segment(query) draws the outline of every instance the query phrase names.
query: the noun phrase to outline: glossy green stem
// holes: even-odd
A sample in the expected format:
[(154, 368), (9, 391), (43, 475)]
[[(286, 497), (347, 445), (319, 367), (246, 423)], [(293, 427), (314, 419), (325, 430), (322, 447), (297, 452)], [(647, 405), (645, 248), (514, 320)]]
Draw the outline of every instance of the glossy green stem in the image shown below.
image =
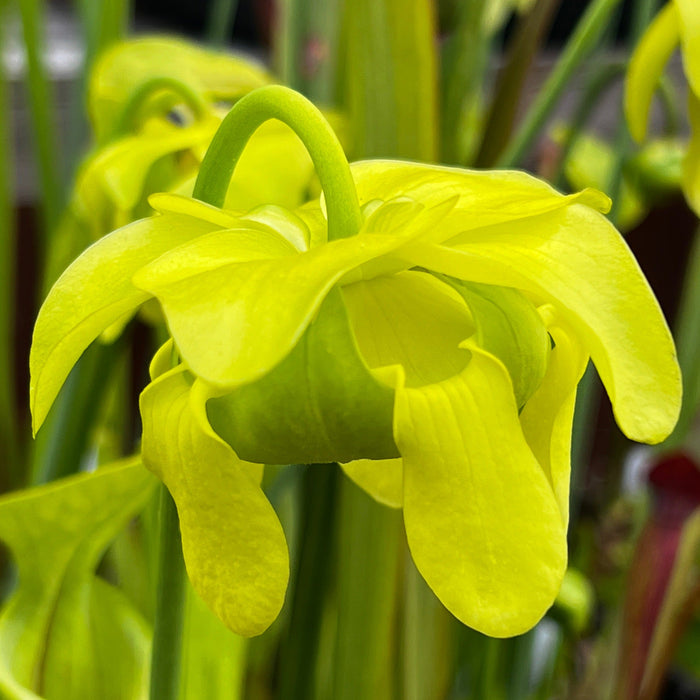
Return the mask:
[(182, 636), (185, 608), (186, 584), (186, 574), (182, 552), (178, 515), (174, 502), (165, 486), (161, 486), (159, 522), (159, 553), (157, 592), (151, 666), (150, 700), (178, 700), (180, 691), (180, 671), (183, 642)]
[(509, 47), (505, 64), (499, 74), (490, 107), (484, 120), (485, 126), (475, 163), (476, 167), (491, 167), (506, 146), (511, 135), (526, 77), (540, 47), (544, 36), (559, 5), (561, 0), (538, 0), (526, 16), (520, 21), (512, 43)]
[(559, 60), (527, 113), (525, 119), (508, 147), (498, 160), (497, 165), (504, 168), (520, 166), (567, 86), (575, 71), (595, 47), (606, 30), (613, 14), (622, 0), (594, 0), (589, 6), (561, 55)]
[(277, 119), (285, 123), (299, 136), (311, 156), (325, 196), (328, 216), (329, 241), (355, 235), (362, 226), (362, 216), (353, 179), (343, 149), (334, 132), (319, 110), (302, 95), (286, 87), (275, 85), (260, 88), (248, 94), (236, 103), (225, 118), (213, 139), (202, 163), (192, 196), (217, 207), (222, 207), (234, 169), (249, 139), (259, 126), (270, 119)]
[(299, 549), (297, 564), (290, 592), (292, 607), (286, 637), (283, 641), (280, 653), (278, 697), (287, 700), (304, 700), (315, 697), (316, 670), (322, 653), (320, 642), (323, 617), (329, 600), (329, 591), (332, 582), (331, 573), (333, 569), (333, 546), (338, 496), (338, 466), (334, 464), (319, 464), (307, 466), (302, 477), (300, 497), (301, 517), (298, 545)]
[(40, 255), (44, 254), (49, 242), (49, 233), (57, 223), (61, 211), (63, 198), (58, 141), (55, 127), (57, 123), (52, 102), (51, 82), (46, 70), (43, 55), (46, 44), (43, 22), (43, 2), (39, 0), (20, 0), (19, 5), (23, 29), (24, 43), (27, 59), (27, 81), (31, 110), (31, 119), (40, 188), (40, 209), (42, 217), (43, 238), (40, 242)]
[(99, 406), (108, 383), (111, 369), (122, 344), (118, 341), (110, 346), (96, 343), (89, 347), (74, 366), (36, 439), (31, 480), (34, 484), (46, 483), (77, 472), (80, 468), (92, 435), (92, 428), (98, 418)]
[(599, 98), (620, 79), (626, 68), (625, 63), (615, 63), (601, 66), (589, 81), (584, 90), (577, 110), (570, 124), (564, 140), (559, 151), (557, 168), (552, 180), (553, 184), (560, 189), (564, 186), (564, 172), (567, 159), (578, 137), (599, 103)]
[(343, 477), (341, 486), (338, 558), (338, 614), (334, 668), (333, 700), (354, 700), (358, 698), (389, 698), (393, 696), (398, 619), (399, 581), (402, 559), (403, 522), (401, 510), (388, 508), (377, 503), (348, 479)]

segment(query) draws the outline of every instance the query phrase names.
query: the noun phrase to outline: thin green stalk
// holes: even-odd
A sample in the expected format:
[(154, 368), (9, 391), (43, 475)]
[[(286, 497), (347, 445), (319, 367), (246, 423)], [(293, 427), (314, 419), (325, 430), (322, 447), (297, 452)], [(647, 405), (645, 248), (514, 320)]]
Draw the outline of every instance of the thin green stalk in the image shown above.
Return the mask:
[(94, 344), (88, 348), (73, 368), (37, 437), (31, 479), (34, 484), (46, 483), (79, 471), (90, 441), (92, 429), (98, 417), (98, 409), (108, 382), (109, 372), (122, 346), (119, 341), (110, 345)]
[(266, 121), (274, 118), (284, 122), (299, 136), (311, 156), (326, 199), (330, 240), (355, 235), (361, 227), (363, 220), (352, 175), (342, 147), (332, 129), (319, 110), (303, 96), (283, 86), (275, 85), (257, 89), (239, 100), (224, 119), (212, 141), (202, 163), (193, 193), (194, 197), (215, 206), (222, 206), (236, 164), (248, 140), (259, 126)]
[(344, 478), (341, 485), (338, 558), (338, 611), (336, 653), (334, 664), (334, 700), (354, 700), (358, 698), (392, 698), (396, 655), (395, 633), (398, 620), (398, 592), (403, 533), (402, 515), (400, 510), (390, 509), (375, 502), (348, 479)]
[(476, 0), (472, 2), (465, 2), (458, 5), (458, 15), (452, 35), (448, 38), (443, 50), (441, 65), (441, 91), (442, 101), (440, 114), (441, 118), (440, 136), (441, 146), (441, 160), (445, 163), (457, 163), (461, 161), (460, 145), (461, 137), (460, 128), (463, 112), (468, 103), (473, 103), (481, 88), (491, 39), (483, 29), (483, 18), (486, 0)]
[(672, 434), (663, 444), (663, 449), (670, 449), (680, 446), (686, 438), (700, 407), (700, 314), (698, 310), (700, 306), (700, 228), (697, 229), (685, 274), (685, 282), (678, 313), (674, 335), (683, 378), (683, 401), (678, 422)]
[(104, 49), (114, 42), (123, 38), (127, 32), (131, 8), (131, 0), (78, 0), (76, 4), (81, 19), (84, 41), (86, 49), (84, 67), (74, 86), (71, 101), (69, 118), (68, 146), (66, 150), (68, 171), (67, 175), (72, 176), (78, 161), (86, 146), (86, 135), (89, 131), (85, 110), (87, 88), (90, 74), (95, 60)]
[(436, 597), (421, 576), (406, 549), (405, 586), (405, 608), (403, 620), (403, 653), (402, 676), (403, 688), (399, 696), (405, 700), (422, 700), (426, 698), (441, 698), (446, 697), (454, 678), (455, 636), (465, 627), (457, 622)]
[[(10, 115), (11, 110), (8, 83), (3, 66), (0, 62), (0, 337), (5, 339), (0, 345), (0, 460), (7, 465), (6, 476), (8, 480), (0, 485), (3, 490), (19, 486), (21, 478), (19, 461), (19, 434), (16, 416), (16, 403), (13, 389), (14, 385), (15, 293), (15, 278), (16, 254), (12, 179), (11, 174), (13, 160)], [(0, 46), (4, 46), (5, 7), (0, 4)]]
[(182, 634), (185, 609), (186, 583), (186, 575), (182, 552), (178, 515), (175, 504), (166, 487), (162, 485), (161, 492), (159, 523), (159, 558), (157, 592), (151, 666), (150, 700), (179, 700), (180, 671), (183, 642)]
[(298, 562), (292, 588), (292, 610), (287, 635), (281, 647), (278, 696), (287, 700), (307, 700), (314, 697), (315, 678), (320, 649), (321, 628), (331, 582), (332, 558), (338, 487), (338, 466), (333, 464), (309, 465), (302, 478), (301, 499), (301, 517)]
[(504, 168), (517, 166), (522, 162), (547, 120), (577, 68), (596, 46), (607, 28), (613, 13), (622, 0), (593, 0), (584, 15), (562, 53), (560, 58), (529, 110), (522, 124), (508, 147), (498, 160), (497, 165)]
[(529, 70), (559, 4), (560, 0), (538, 0), (526, 17), (519, 22), (518, 30), (508, 51), (506, 62), (499, 74), (490, 107), (485, 119), (485, 128), (481, 141), (481, 145), (475, 163), (479, 167), (489, 167), (495, 162), (506, 146), (511, 135), (523, 87)]
[(567, 159), (578, 137), (597, 106), (601, 95), (614, 85), (617, 80), (624, 74), (626, 63), (613, 63), (600, 67), (589, 81), (584, 90), (578, 106), (559, 151), (557, 167), (552, 179), (553, 184), (557, 187), (562, 188), (564, 184), (564, 172)]
[(239, 0), (213, 0), (209, 11), (206, 34), (208, 43), (217, 46), (223, 46), (230, 38), (234, 23)]
[(41, 255), (47, 250), (49, 233), (56, 224), (62, 208), (63, 196), (61, 181), (60, 162), (56, 127), (57, 121), (52, 101), (53, 93), (43, 58), (44, 49), (46, 45), (43, 20), (43, 0), (20, 0), (19, 5), (23, 28), (24, 43), (27, 59), (27, 85), (31, 108), (32, 133), (34, 138), (40, 188), (40, 207), (42, 218), (43, 238), (40, 242)]

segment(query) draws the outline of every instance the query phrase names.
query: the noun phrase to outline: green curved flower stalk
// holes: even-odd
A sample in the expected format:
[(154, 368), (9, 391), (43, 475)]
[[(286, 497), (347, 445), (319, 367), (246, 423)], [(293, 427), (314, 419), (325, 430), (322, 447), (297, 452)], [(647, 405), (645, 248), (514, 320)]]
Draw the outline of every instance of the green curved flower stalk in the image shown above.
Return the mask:
[(696, 213), (700, 213), (700, 5), (693, 0), (672, 0), (661, 9), (641, 39), (631, 59), (625, 89), (625, 110), (631, 134), (638, 141), (642, 141), (646, 134), (652, 100), (669, 59), (680, 43), (684, 68), (689, 83), (688, 112), (691, 128), (691, 137), (685, 157), (682, 183), (687, 201)]
[[(331, 130), (310, 103), (284, 87), (265, 87), (240, 100), (223, 123), (205, 159), (194, 194), (209, 201), (162, 193), (149, 199), (157, 214), (119, 229), (94, 244), (66, 270), (51, 291), (37, 319), (31, 358), (31, 404), (36, 431), (77, 357), (105, 328), (153, 297), (161, 304), (172, 337), (151, 361), (151, 382), (141, 396), (143, 462), (167, 485), (178, 507), (186, 566), (194, 587), (224, 622), (241, 635), (260, 634), (279, 613), (288, 581), (288, 556), (281, 525), (259, 486), (263, 464), (341, 462), (349, 475), (378, 500), (403, 509), (408, 542), (418, 569), (445, 606), (464, 623), (494, 637), (518, 634), (533, 626), (555, 600), (566, 568), (570, 436), (576, 387), (590, 355), (607, 389), (620, 427), (632, 439), (658, 443), (672, 430), (680, 406), (680, 378), (672, 339), (652, 292), (621, 236), (602, 214), (610, 200), (592, 189), (566, 197), (534, 177), (515, 171), (482, 172), (397, 161), (346, 162)], [(316, 165), (325, 196), (294, 210), (266, 204), (244, 214), (220, 208), (229, 176), (251, 132), (269, 116), (284, 119), (303, 138)]]

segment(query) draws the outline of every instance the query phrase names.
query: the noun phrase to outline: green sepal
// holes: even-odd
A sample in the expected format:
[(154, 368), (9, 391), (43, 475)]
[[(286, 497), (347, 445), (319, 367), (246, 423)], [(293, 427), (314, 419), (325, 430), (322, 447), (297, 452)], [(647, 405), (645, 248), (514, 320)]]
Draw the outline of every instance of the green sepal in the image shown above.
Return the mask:
[(215, 431), (228, 442), (243, 460), (270, 464), (343, 462), (365, 458), (381, 459), (399, 456), (392, 434), (393, 391), (375, 380), (359, 354), (349, 323), (347, 312), (339, 292), (336, 288), (328, 294), (317, 315), (295, 347), (283, 361), (261, 379), (219, 398), (210, 399), (207, 406), (209, 419)]

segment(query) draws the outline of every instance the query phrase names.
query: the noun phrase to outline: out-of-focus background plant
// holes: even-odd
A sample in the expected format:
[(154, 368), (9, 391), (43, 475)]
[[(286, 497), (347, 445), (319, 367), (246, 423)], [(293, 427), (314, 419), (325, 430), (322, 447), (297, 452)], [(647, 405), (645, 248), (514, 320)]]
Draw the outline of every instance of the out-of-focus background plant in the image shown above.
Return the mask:
[[(35, 442), (31, 436), (26, 386), (31, 327), (47, 290), (66, 265), (88, 245), (118, 226), (150, 213), (148, 195), (162, 190), (190, 194), (205, 149), (229, 106), (253, 88), (278, 81), (299, 90), (327, 112), (351, 160), (379, 156), (479, 167), (528, 168), (566, 192), (593, 185), (613, 198), (612, 221), (625, 233), (673, 328), (684, 377), (684, 402), (678, 427), (666, 442), (653, 448), (632, 444), (618, 432), (594, 371), (589, 370), (579, 391), (573, 439), (569, 570), (556, 603), (534, 630), (514, 639), (494, 640), (461, 625), (443, 608), (414, 568), (406, 546), (400, 513), (377, 504), (332, 465), (268, 467), (263, 485), (285, 528), (290, 548), (291, 581), (282, 615), (265, 634), (247, 641), (229, 632), (188, 588), (179, 686), (156, 698), (480, 698), (700, 698), (700, 426), (700, 241), (691, 202), (696, 145), (689, 126), (696, 118), (699, 13), (690, 0), (676, 0), (654, 21), (661, 4), (647, 0), (536, 1), (480, 0), (211, 0), (199, 3), (114, 0), (81, 0), (76, 3), (2, 0), (0, 28), (0, 483), (0, 538), (6, 547), (0, 560), (0, 696), (11, 698), (148, 698), (155, 608), (170, 601), (158, 596), (155, 482), (133, 459), (140, 434), (137, 399), (147, 380), (144, 368), (163, 335), (160, 311), (154, 304), (112, 328), (80, 358)], [(279, 125), (269, 124), (255, 136), (230, 188), (226, 204), (248, 210), (265, 201), (293, 207), (319, 191), (311, 163), (300, 143)], [(628, 114), (642, 91), (651, 99), (651, 120), (645, 135), (633, 113), (631, 136), (623, 108), (623, 84), (635, 49), (627, 97)], [(671, 53), (681, 37), (683, 56)]]

